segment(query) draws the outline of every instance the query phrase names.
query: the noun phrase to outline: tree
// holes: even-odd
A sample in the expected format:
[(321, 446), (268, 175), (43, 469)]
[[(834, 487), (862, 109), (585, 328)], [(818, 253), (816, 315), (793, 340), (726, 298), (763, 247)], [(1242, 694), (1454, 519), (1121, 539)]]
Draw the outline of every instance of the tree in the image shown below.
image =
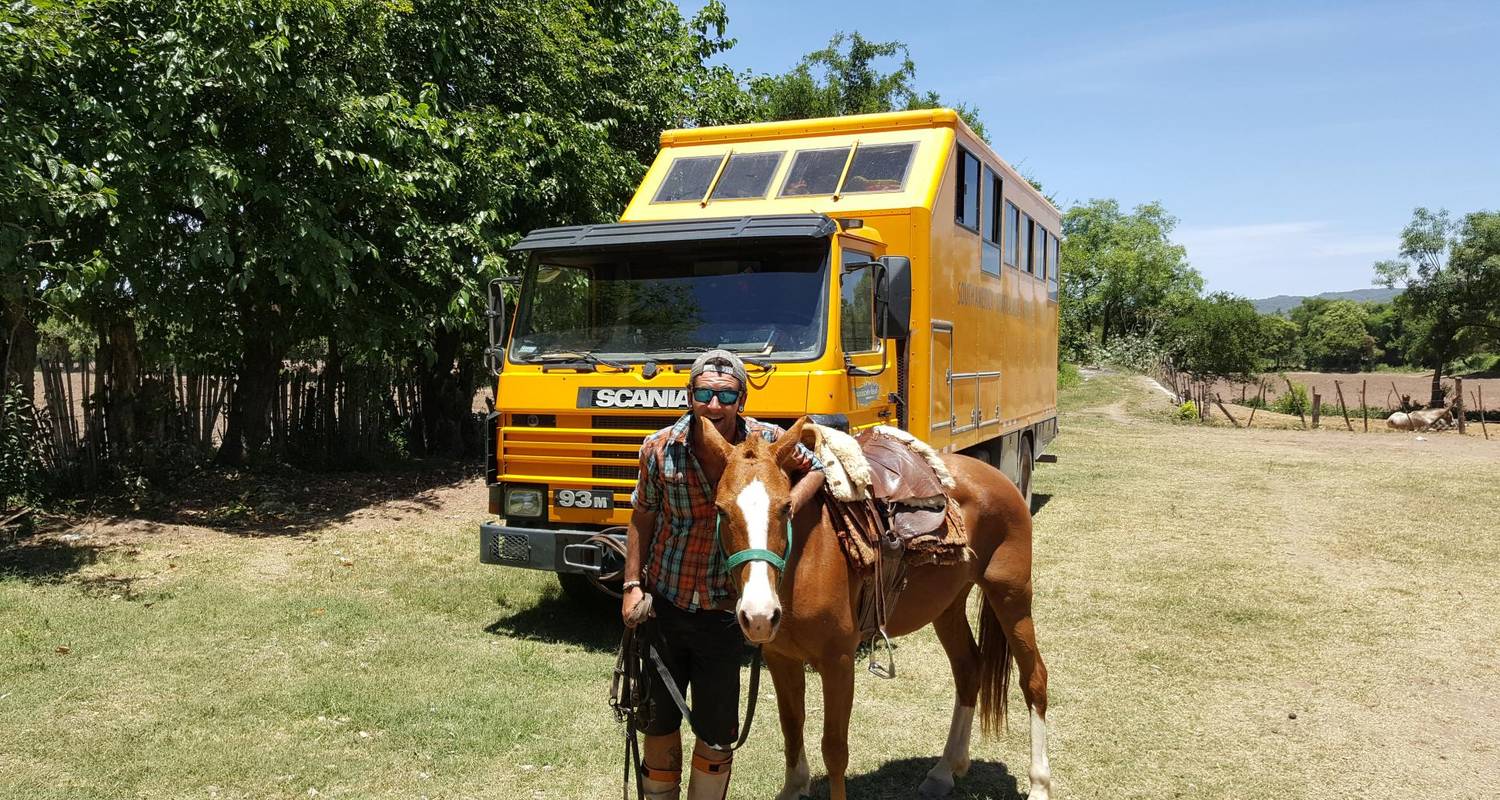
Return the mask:
[[(807, 54), (792, 70), (780, 75), (764, 75), (750, 80), (751, 113), (759, 120), (786, 120), (944, 107), (944, 103), (937, 92), (915, 90), (915, 64), (906, 45), (898, 41), (871, 42), (857, 32), (846, 34), (841, 32), (834, 35), (826, 48)], [(962, 104), (952, 106), (976, 134), (987, 141), (987, 133), (975, 109)], [(877, 62), (895, 60), (895, 69), (883, 73)]]
[(1344, 369), (1358, 366), (1366, 347), (1368, 314), (1360, 304), (1347, 300), (1337, 300), (1325, 304), (1309, 319), (1304, 340), (1304, 348), (1309, 360), (1321, 368)]
[(1263, 343), (1262, 352), (1273, 371), (1281, 371), (1290, 366), (1300, 363), (1304, 357), (1300, 344), (1300, 327), (1290, 320), (1278, 315), (1261, 315), (1259, 327)]
[(1443, 401), (1441, 380), (1450, 362), (1500, 339), (1500, 212), (1474, 212), (1455, 225), (1446, 210), (1433, 211), (1418, 207), (1403, 232), (1400, 258), (1376, 263), (1377, 283), (1392, 287), (1402, 283), (1407, 288), (1395, 303), (1406, 320), (1410, 355), (1433, 369), (1430, 405), (1439, 407)]
[(1095, 200), (1073, 207), (1064, 214), (1061, 284), (1062, 346), (1074, 357), (1083, 357), (1083, 349), (1095, 340), (1102, 345), (1121, 335), (1156, 335), (1164, 322), (1196, 300), (1202, 289), (1202, 277), (1187, 264), (1185, 249), (1169, 240), (1176, 221), (1158, 202), (1143, 205), (1126, 215), (1115, 200)]
[(1173, 317), (1168, 326), (1169, 353), (1178, 367), (1200, 379), (1225, 378), (1235, 380), (1248, 380), (1257, 370), (1264, 355), (1266, 341), (1261, 318), (1249, 300), (1220, 292), (1194, 301), (1181, 313)]

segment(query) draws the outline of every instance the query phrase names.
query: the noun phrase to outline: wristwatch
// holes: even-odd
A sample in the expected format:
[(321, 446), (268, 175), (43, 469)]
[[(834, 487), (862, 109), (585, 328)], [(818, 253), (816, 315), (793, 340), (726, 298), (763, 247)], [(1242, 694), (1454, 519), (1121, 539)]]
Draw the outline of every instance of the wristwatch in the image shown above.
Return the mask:
[(622, 592), (628, 591), (634, 588), (640, 588), (644, 584), (639, 580), (629, 580), (622, 583)]

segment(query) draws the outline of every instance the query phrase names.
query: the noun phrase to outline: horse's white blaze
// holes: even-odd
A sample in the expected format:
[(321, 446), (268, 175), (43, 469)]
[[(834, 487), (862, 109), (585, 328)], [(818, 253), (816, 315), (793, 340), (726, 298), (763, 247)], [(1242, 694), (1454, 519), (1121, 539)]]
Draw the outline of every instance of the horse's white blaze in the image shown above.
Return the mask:
[(969, 757), (972, 726), (975, 710), (973, 706), (963, 706), (956, 703), (954, 708), (947, 741), (941, 759), (928, 773), (922, 787), (927, 794), (946, 795), (954, 785), (956, 776), (961, 776), (967, 772), (970, 765)]
[(810, 782), (810, 772), (805, 749), (799, 752), (797, 761), (786, 769), (783, 789), (776, 796), (777, 800), (797, 800), (802, 797), (811, 795)]
[(1051, 778), (1047, 752), (1047, 727), (1045, 721), (1033, 707), (1030, 711), (1032, 757), (1031, 761), (1029, 798), (1033, 800), (1047, 800), (1050, 796)]
[[(739, 610), (749, 625), (747, 635), (754, 641), (765, 641), (771, 636), (771, 617), (779, 605), (771, 580), (771, 566), (763, 561), (754, 561), (747, 564), (748, 574), (739, 603)], [(757, 478), (740, 491), (736, 501), (745, 520), (750, 549), (767, 549), (769, 539), (770, 499), (764, 484)]]

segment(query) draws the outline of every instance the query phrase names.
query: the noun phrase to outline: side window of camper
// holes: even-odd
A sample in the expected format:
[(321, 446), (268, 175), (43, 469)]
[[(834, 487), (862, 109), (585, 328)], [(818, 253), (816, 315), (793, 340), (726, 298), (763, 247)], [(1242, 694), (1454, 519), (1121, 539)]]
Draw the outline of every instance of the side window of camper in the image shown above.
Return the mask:
[(900, 191), (904, 186), (916, 144), (862, 145), (856, 150), (849, 167), (848, 174), (841, 188), (841, 193), (889, 192)]
[(1004, 263), (1015, 268), (1018, 264), (1018, 242), (1020, 223), (1020, 213), (1018, 209), (1013, 203), (1005, 201), (1004, 232)]
[[(869, 266), (852, 272), (841, 271), (840, 323), (842, 348), (845, 353), (869, 352), (877, 349), (874, 324), (875, 281), (875, 269)], [(841, 251), (841, 267), (870, 262), (871, 255), (857, 251), (845, 249)]]
[(956, 206), (956, 222), (961, 226), (978, 232), (979, 223), (980, 165), (977, 158), (960, 147), (957, 160), (957, 179), (955, 188)]
[(983, 223), (981, 232), (982, 236), (981, 270), (986, 273), (999, 276), (1001, 261), (1001, 249), (1000, 245), (1002, 228), (1001, 201), (1002, 181), (990, 168), (986, 166), (983, 171), (982, 185), (984, 189), (982, 208)]
[(704, 198), (724, 158), (723, 155), (698, 157), (685, 157), (674, 160), (653, 201), (657, 203), (674, 202), (699, 201)]
[(780, 163), (783, 154), (779, 152), (736, 154), (731, 156), (710, 199), (743, 199), (764, 197), (772, 177)]
[(1049, 238), (1050, 254), (1050, 268), (1048, 272), (1048, 296), (1053, 302), (1058, 300), (1060, 264), (1060, 244), (1058, 238), (1054, 236)]
[(1018, 244), (1019, 258), (1017, 264), (1018, 268), (1028, 273), (1032, 272), (1033, 267), (1030, 261), (1031, 253), (1031, 240), (1033, 228), (1033, 223), (1028, 214), (1021, 212), (1018, 232)]
[(779, 196), (831, 195), (836, 190), (850, 152), (850, 147), (797, 151), (780, 191)]
[(1044, 245), (1044, 238), (1047, 232), (1040, 224), (1033, 222), (1034, 231), (1031, 241), (1032, 250), (1031, 259), (1031, 272), (1040, 279), (1045, 278), (1043, 261)]

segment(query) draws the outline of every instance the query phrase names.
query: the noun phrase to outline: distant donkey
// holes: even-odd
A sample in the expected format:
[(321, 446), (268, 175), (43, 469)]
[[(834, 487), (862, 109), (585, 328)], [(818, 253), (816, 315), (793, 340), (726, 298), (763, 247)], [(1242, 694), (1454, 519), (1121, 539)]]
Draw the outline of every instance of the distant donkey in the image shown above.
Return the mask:
[(1455, 421), (1452, 411), (1452, 405), (1439, 408), (1425, 409), (1408, 413), (1396, 412), (1387, 417), (1387, 426), (1393, 430), (1415, 431), (1442, 430), (1454, 425)]

